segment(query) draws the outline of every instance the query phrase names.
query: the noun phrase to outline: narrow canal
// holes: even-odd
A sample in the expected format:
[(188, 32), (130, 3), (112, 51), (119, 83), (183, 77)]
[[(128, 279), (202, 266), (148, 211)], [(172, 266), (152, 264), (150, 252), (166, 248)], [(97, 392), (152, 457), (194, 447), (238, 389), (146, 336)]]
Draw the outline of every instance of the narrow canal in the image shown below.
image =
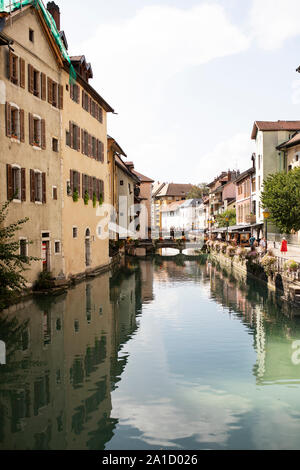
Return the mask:
[(0, 319), (0, 339), (6, 342), (7, 350), (6, 365), (0, 365), (0, 449), (295, 449), (300, 449), (300, 317), (290, 315), (283, 309), (279, 299), (273, 298), (263, 285), (257, 283), (245, 285), (209, 263), (165, 261), (128, 263), (113, 279), (107, 274), (75, 287), (62, 297), (43, 297), (30, 300)]

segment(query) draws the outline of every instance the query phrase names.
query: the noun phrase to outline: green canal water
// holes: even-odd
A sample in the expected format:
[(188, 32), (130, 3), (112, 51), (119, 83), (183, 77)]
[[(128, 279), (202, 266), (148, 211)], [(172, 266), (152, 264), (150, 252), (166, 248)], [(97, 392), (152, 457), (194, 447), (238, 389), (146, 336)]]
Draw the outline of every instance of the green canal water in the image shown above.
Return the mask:
[(113, 279), (108, 273), (75, 287), (62, 297), (41, 297), (30, 300), (0, 318), (0, 339), (6, 342), (7, 351), (6, 365), (0, 365), (0, 449), (251, 449), (300, 449), (300, 317), (287, 311), (278, 299), (257, 282), (244, 284), (207, 262), (143, 261), (138, 263), (128, 262)]

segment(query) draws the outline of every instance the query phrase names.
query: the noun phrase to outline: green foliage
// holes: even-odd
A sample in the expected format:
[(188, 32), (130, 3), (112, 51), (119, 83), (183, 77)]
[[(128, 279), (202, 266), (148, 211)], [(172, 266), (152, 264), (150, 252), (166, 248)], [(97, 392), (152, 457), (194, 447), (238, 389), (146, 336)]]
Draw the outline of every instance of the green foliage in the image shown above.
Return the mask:
[(46, 290), (51, 288), (52, 287), (53, 287), (52, 281), (52, 277), (51, 273), (47, 272), (41, 272), (39, 275), (38, 279), (35, 283), (33, 289), (34, 290)]
[(234, 209), (230, 209), (228, 210), (227, 210), (223, 213), (216, 216), (216, 219), (219, 227), (225, 227), (227, 226), (226, 217), (230, 218), (228, 222), (229, 226), (232, 226), (236, 225), (236, 210)]
[(79, 193), (77, 188), (75, 188), (73, 192), (73, 200), (74, 202), (78, 202), (79, 198)]
[(20, 245), (19, 240), (15, 240), (16, 234), (29, 219), (25, 218), (18, 221), (7, 226), (4, 225), (7, 215), (10, 202), (9, 201), (1, 205), (0, 212), (0, 310), (6, 307), (9, 303), (15, 299), (22, 290), (26, 288), (26, 281), (23, 275), (24, 271), (26, 271), (26, 266), (30, 265), (31, 261), (36, 261), (40, 259), (38, 258), (19, 255), (19, 251)]
[(103, 195), (104, 194), (100, 193), (99, 198), (99, 205), (102, 205), (103, 203)]
[(264, 181), (264, 189), (261, 196), (261, 201), (264, 208), (268, 208), (270, 212), (272, 220), (282, 233), (289, 233), (293, 230), (298, 231), (300, 230), (300, 168), (296, 168), (287, 173), (281, 172), (270, 175)]
[(187, 199), (201, 199), (204, 195), (208, 195), (209, 191), (209, 188), (208, 188), (206, 183), (201, 183), (199, 184), (194, 186), (188, 194), (187, 197)]
[(93, 207), (95, 208), (96, 207), (97, 199), (96, 193), (93, 193)]
[(87, 205), (88, 205), (89, 199), (89, 194), (87, 190), (86, 190), (84, 194), (84, 204)]

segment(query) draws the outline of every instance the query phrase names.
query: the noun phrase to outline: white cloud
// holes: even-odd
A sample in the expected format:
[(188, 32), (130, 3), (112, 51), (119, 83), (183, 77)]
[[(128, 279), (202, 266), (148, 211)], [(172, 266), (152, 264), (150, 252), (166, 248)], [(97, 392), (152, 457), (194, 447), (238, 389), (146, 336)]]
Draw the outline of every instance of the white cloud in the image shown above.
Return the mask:
[(299, 0), (254, 0), (250, 14), (250, 24), (252, 33), (261, 48), (268, 50), (276, 49), (282, 46), (285, 40), (300, 34), (300, 4)]
[[(255, 150), (254, 144), (250, 137), (249, 133), (238, 133), (227, 140), (217, 144), (209, 153), (200, 158), (199, 165), (197, 173), (202, 175), (202, 179), (206, 181), (214, 179), (220, 172), (229, 170), (238, 169), (242, 172), (251, 167), (251, 158), (252, 154)], [(203, 175), (205, 171), (205, 178)]]
[[(183, 142), (188, 156), (194, 152), (184, 136), (187, 128), (191, 127), (197, 123), (188, 124), (188, 116), (183, 116), (182, 128), (174, 128), (174, 102), (176, 102), (176, 84), (172, 101), (165, 98), (170, 83), (178, 74), (187, 71), (193, 75), (193, 67), (201, 65), (218, 58), (238, 53), (247, 49), (250, 43), (248, 38), (228, 19), (223, 8), (216, 4), (203, 4), (189, 9), (183, 9), (167, 6), (148, 6), (139, 10), (134, 17), (111, 23), (100, 24), (97, 29), (81, 47), (87, 54), (87, 59), (92, 62), (95, 79), (92, 84), (116, 110), (120, 115), (109, 119), (109, 133), (117, 139), (139, 171), (152, 177), (164, 179), (179, 179), (182, 172)], [(182, 175), (183, 183), (190, 175)], [(200, 111), (195, 103), (196, 113)], [(174, 169), (174, 161), (178, 165)]]

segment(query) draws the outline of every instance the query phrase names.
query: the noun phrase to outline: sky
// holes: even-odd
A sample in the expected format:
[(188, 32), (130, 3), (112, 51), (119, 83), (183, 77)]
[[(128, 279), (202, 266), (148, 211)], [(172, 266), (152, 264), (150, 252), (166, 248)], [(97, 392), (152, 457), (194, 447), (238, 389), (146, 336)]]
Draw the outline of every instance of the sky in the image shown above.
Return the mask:
[(108, 114), (108, 133), (116, 139), (138, 171), (157, 181), (198, 184), (211, 181), (223, 171), (235, 169), (245, 170), (251, 167), (251, 155), (255, 148), (250, 134), (255, 120), (300, 120), (300, 74), (295, 72), (300, 63), (300, 0), (109, 0), (55, 0), (61, 11), (61, 28), (66, 32), (70, 55), (83, 54), (92, 65), (94, 76), (90, 83), (113, 108), (117, 114)]

